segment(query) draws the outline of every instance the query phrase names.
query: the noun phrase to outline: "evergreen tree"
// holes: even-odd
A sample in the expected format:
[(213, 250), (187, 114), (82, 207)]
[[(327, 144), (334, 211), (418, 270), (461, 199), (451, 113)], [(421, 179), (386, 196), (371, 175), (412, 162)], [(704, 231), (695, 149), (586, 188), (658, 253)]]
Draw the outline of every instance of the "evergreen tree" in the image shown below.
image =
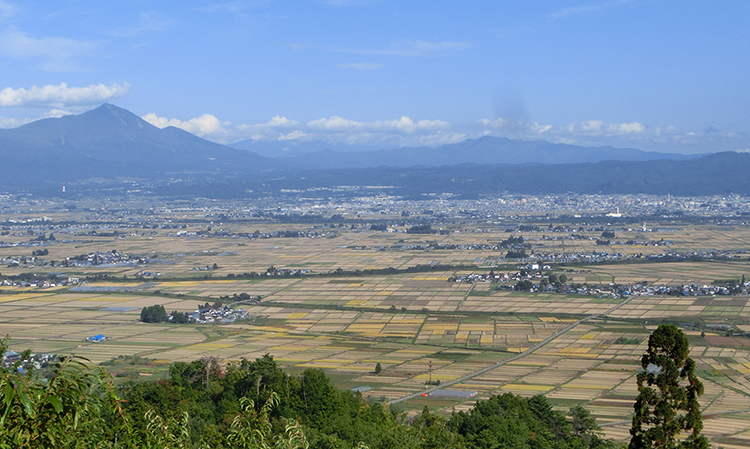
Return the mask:
[[(673, 325), (660, 325), (650, 336), (647, 352), (643, 355), (641, 363), (642, 369), (637, 376), (639, 394), (636, 399), (634, 415), (630, 432), (632, 436), (629, 449), (654, 448), (709, 448), (708, 441), (700, 434), (703, 426), (697, 397), (703, 393), (703, 385), (694, 373), (695, 363), (689, 356), (689, 348), (688, 339), (680, 329)], [(679, 434), (689, 434), (683, 441), (678, 441)]]
[(144, 307), (141, 312), (140, 319), (142, 322), (151, 323), (156, 323), (165, 322), (169, 319), (165, 309), (162, 305), (157, 304), (149, 307)]

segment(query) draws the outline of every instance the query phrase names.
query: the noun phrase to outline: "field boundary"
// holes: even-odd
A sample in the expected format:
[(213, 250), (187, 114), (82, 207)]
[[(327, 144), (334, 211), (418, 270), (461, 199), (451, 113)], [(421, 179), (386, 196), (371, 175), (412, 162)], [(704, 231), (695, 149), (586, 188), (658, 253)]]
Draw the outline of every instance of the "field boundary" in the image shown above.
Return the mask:
[(518, 360), (535, 352), (553, 340), (568, 332), (582, 323), (587, 321), (608, 315), (631, 301), (633, 297), (628, 298), (601, 314), (591, 315), (581, 319), (569, 325), (546, 338), (525, 351), (509, 358), (469, 374), (450, 381), (445, 382), (438, 386), (433, 387), (396, 399), (387, 402), (388, 405), (392, 405), (425, 395), (428, 395), (433, 392), (452, 386), (481, 375), (514, 361)]

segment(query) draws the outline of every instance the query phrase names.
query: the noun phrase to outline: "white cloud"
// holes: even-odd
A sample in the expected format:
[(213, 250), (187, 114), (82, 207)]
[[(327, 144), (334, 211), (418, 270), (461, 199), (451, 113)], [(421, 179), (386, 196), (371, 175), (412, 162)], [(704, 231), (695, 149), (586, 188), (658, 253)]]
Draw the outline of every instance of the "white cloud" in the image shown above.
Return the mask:
[(673, 126), (651, 127), (636, 121), (619, 123), (607, 123), (600, 120), (590, 120), (562, 125), (528, 123), (500, 118), (495, 120), (482, 119), (479, 123), (482, 130), (476, 134), (493, 135), (526, 140), (544, 140), (556, 143), (572, 144), (586, 146), (597, 146), (608, 145), (618, 147), (634, 147), (640, 149), (645, 149), (687, 152), (700, 151), (716, 151), (716, 144), (721, 143), (725, 146), (742, 141), (748, 137), (729, 131), (724, 132), (717, 129), (709, 129), (702, 132), (684, 132)]
[(307, 122), (308, 127), (320, 130), (331, 131), (394, 131), (406, 134), (412, 134), (418, 131), (440, 129), (449, 127), (449, 123), (439, 120), (422, 120), (416, 123), (410, 118), (403, 115), (400, 119), (394, 120), (367, 122), (359, 122), (335, 116), (331, 117), (314, 120)]
[(360, 71), (372, 70), (376, 70), (382, 68), (384, 64), (376, 63), (343, 63), (336, 66), (341, 69), (352, 69)]
[(278, 140), (282, 141), (289, 140), (299, 140), (308, 137), (308, 135), (304, 132), (300, 130), (295, 130), (285, 134), (281, 134), (278, 138)]
[(270, 141), (304, 141), (317, 140), (332, 143), (365, 144), (396, 146), (413, 145), (437, 145), (456, 142), (466, 138), (466, 134), (454, 131), (449, 123), (441, 120), (422, 120), (416, 121), (406, 116), (397, 119), (366, 122), (357, 121), (336, 116), (314, 120), (303, 123), (278, 115), (263, 123), (235, 125), (228, 121), (222, 121), (210, 114), (186, 120), (172, 119), (149, 113), (141, 118), (156, 126), (162, 128), (169, 126), (177, 127), (212, 141), (225, 144), (247, 139)]
[(434, 145), (459, 141), (465, 138), (464, 134), (451, 131), (451, 125), (447, 122), (440, 120), (422, 120), (416, 121), (406, 116), (392, 120), (383, 120), (368, 122), (361, 122), (337, 116), (313, 120), (306, 123), (307, 138), (326, 141), (332, 143), (361, 144), (369, 144), (373, 145), (382, 144), (391, 146)]
[(45, 37), (37, 38), (13, 28), (0, 33), (0, 56), (18, 60), (35, 59), (41, 59), (40, 69), (48, 71), (61, 72), (74, 71), (79, 69), (74, 59), (89, 55), (99, 46), (95, 42), (58, 37)]
[(5, 20), (15, 15), (18, 10), (18, 8), (16, 5), (0, 0), (0, 20)]
[(277, 115), (267, 122), (256, 126), (273, 128), (276, 127), (285, 127), (294, 126), (298, 124), (299, 122), (292, 120), (287, 119), (286, 117), (282, 117)]
[(613, 124), (607, 124), (598, 120), (590, 120), (585, 122), (569, 124), (566, 128), (571, 135), (606, 136), (622, 136), (629, 135), (633, 136), (647, 132), (646, 127), (642, 124), (637, 122)]
[(74, 113), (65, 110), (57, 109), (53, 109), (48, 112), (44, 114), (41, 118), (58, 118), (69, 115), (71, 115)]
[(23, 117), (25, 118), (15, 118), (0, 116), (0, 128), (6, 129), (9, 128), (16, 128), (31, 122), (42, 119), (49, 118), (58, 118), (63, 116), (72, 114), (71, 112), (63, 110), (57, 109), (53, 109), (35, 118)]
[(632, 147), (647, 150), (691, 152), (727, 149), (744, 148), (750, 140), (747, 136), (713, 129), (708, 132), (684, 132), (672, 126), (654, 127), (635, 121), (608, 123), (601, 120), (589, 120), (562, 125), (557, 125), (500, 118), (494, 120), (484, 119), (474, 124), (457, 126), (442, 120), (415, 120), (407, 116), (388, 120), (360, 121), (338, 116), (325, 117), (301, 123), (278, 114), (264, 123), (235, 125), (209, 114), (187, 120), (169, 119), (150, 113), (142, 118), (159, 127), (175, 126), (212, 141), (225, 144), (247, 139), (263, 141), (321, 141), (333, 144), (368, 145), (388, 147), (417, 146), (436, 146), (488, 135), (525, 140), (542, 140), (551, 142), (587, 146), (599, 146)]
[(342, 117), (333, 116), (327, 119), (325, 118), (309, 121), (307, 124), (308, 127), (326, 130), (353, 130), (362, 125), (358, 122), (346, 119)]
[(4, 129), (9, 128), (15, 128), (20, 126), (26, 123), (30, 122), (30, 120), (26, 120), (1, 116), (0, 117), (0, 128)]
[(247, 139), (262, 139), (285, 140), (280, 137), (284, 135), (286, 139), (298, 139), (304, 137), (294, 130), (285, 135), (279, 130), (291, 129), (298, 125), (298, 122), (279, 115), (272, 117), (268, 122), (257, 124), (245, 124), (235, 125), (229, 121), (222, 121), (210, 114), (204, 114), (198, 117), (187, 120), (172, 119), (161, 117), (154, 113), (149, 113), (141, 118), (155, 126), (162, 128), (169, 126), (176, 127), (212, 141), (225, 144)]
[(131, 86), (129, 83), (117, 84), (106, 86), (102, 84), (92, 85), (85, 87), (68, 87), (65, 82), (58, 85), (33, 86), (28, 89), (21, 88), (17, 89), (7, 87), (0, 91), (0, 107), (6, 107), (21, 106), (25, 107), (32, 106), (55, 107), (59, 108), (80, 105), (91, 105), (109, 101), (123, 97), (129, 90)]
[(204, 114), (199, 117), (194, 118), (184, 121), (177, 119), (169, 119), (164, 117), (160, 117), (153, 113), (149, 113), (141, 118), (157, 127), (162, 128), (170, 126), (182, 129), (196, 135), (201, 137), (211, 135), (222, 134), (226, 132), (225, 126), (231, 125), (231, 122), (221, 122), (214, 116), (210, 114)]
[(176, 21), (176, 19), (164, 18), (157, 12), (144, 12), (140, 13), (140, 19), (134, 23), (127, 26), (110, 30), (104, 33), (115, 37), (134, 37), (153, 32), (158, 32), (163, 30)]
[[(651, 129), (638, 122), (608, 124), (599, 120), (591, 120), (569, 124), (564, 126), (524, 122), (500, 118), (495, 120), (484, 119), (479, 122), (486, 127), (500, 131), (510, 137), (521, 138), (531, 138), (572, 139), (590, 137), (602, 138), (607, 137), (624, 137), (637, 139), (649, 136), (654, 136), (662, 134), (662, 128)], [(671, 133), (675, 132), (674, 128), (669, 128)]]

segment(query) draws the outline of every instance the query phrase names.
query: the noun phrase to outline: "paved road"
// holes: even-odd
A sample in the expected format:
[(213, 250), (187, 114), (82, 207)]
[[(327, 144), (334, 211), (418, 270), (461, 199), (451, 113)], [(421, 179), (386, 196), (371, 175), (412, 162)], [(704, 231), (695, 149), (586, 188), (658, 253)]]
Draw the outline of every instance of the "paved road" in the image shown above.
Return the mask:
[(558, 337), (566, 333), (580, 324), (588, 320), (606, 316), (628, 303), (633, 297), (628, 297), (623, 301), (601, 314), (588, 316), (569, 325), (523, 352), (510, 358), (484, 368), (456, 379), (441, 384), (441, 385), (429, 388), (388, 402), (389, 405), (395, 404), (427, 394), (455, 385), (478, 376), (531, 354)]

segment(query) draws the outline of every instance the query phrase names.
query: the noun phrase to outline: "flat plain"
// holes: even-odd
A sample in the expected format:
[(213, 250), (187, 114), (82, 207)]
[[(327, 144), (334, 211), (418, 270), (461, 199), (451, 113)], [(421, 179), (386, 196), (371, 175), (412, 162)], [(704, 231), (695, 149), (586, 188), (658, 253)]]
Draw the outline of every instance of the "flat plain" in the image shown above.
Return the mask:
[[(407, 234), (405, 226), (394, 226), (388, 231), (370, 231), (367, 227), (269, 223), (224, 223), (219, 226), (203, 221), (189, 222), (181, 231), (117, 223), (93, 224), (55, 229), (55, 239), (38, 246), (28, 246), (35, 233), (8, 233), (1, 240), (22, 244), (0, 246), (0, 259), (29, 258), (32, 250), (47, 249), (46, 259), (59, 261), (56, 266), (9, 265), (1, 271), (6, 277), (27, 273), (57, 273), (89, 280), (77, 287), (4, 286), (0, 288), (0, 333), (10, 335), (13, 349), (86, 357), (94, 365), (122, 355), (149, 358), (149, 363), (111, 367), (118, 379), (163, 377), (170, 363), (214, 356), (224, 361), (270, 355), (291, 373), (314, 367), (325, 370), (340, 388), (366, 387), (363, 395), (377, 401), (393, 401), (425, 390), (427, 382), (462, 380), (447, 389), (460, 392), (455, 396), (419, 395), (396, 405), (411, 414), (427, 406), (445, 413), (468, 409), (476, 400), (507, 392), (528, 396), (544, 393), (561, 411), (579, 403), (590, 409), (609, 437), (627, 440), (636, 388), (635, 377), (650, 333), (661, 322), (678, 323), (688, 336), (705, 392), (701, 399), (707, 436), (726, 448), (750, 446), (750, 337), (750, 306), (746, 295), (667, 296), (626, 296), (515, 292), (490, 282), (452, 282), (452, 278), (476, 274), (516, 272), (528, 262), (505, 260), (507, 250), (491, 248), (511, 236), (523, 236), (535, 254), (591, 254), (595, 252), (645, 256), (615, 263), (550, 264), (550, 272), (566, 275), (569, 283), (600, 285), (605, 292), (614, 284), (701, 285), (750, 275), (750, 227), (739, 224), (652, 224), (650, 229), (616, 227), (616, 242), (605, 246), (596, 243), (600, 230), (553, 231), (541, 224), (537, 230), (507, 232), (508, 227), (485, 224), (453, 226), (441, 234)], [(141, 308), (161, 303), (168, 311), (193, 312), (200, 305), (242, 292), (262, 299), (233, 306), (247, 311), (250, 318), (229, 323), (191, 324), (148, 324), (139, 322)], [(111, 264), (60, 267), (60, 261), (84, 254), (114, 251), (148, 258), (148, 264), (123, 265)], [(646, 259), (648, 255), (717, 252), (722, 256), (665, 262)], [(303, 237), (239, 238), (237, 233), (271, 234), (288, 231), (311, 233)], [(86, 337), (104, 333), (109, 340), (91, 343)], [(270, 277), (271, 268), (298, 273)], [(252, 271), (261, 276), (242, 277)], [(571, 234), (592, 238), (570, 238)]]

